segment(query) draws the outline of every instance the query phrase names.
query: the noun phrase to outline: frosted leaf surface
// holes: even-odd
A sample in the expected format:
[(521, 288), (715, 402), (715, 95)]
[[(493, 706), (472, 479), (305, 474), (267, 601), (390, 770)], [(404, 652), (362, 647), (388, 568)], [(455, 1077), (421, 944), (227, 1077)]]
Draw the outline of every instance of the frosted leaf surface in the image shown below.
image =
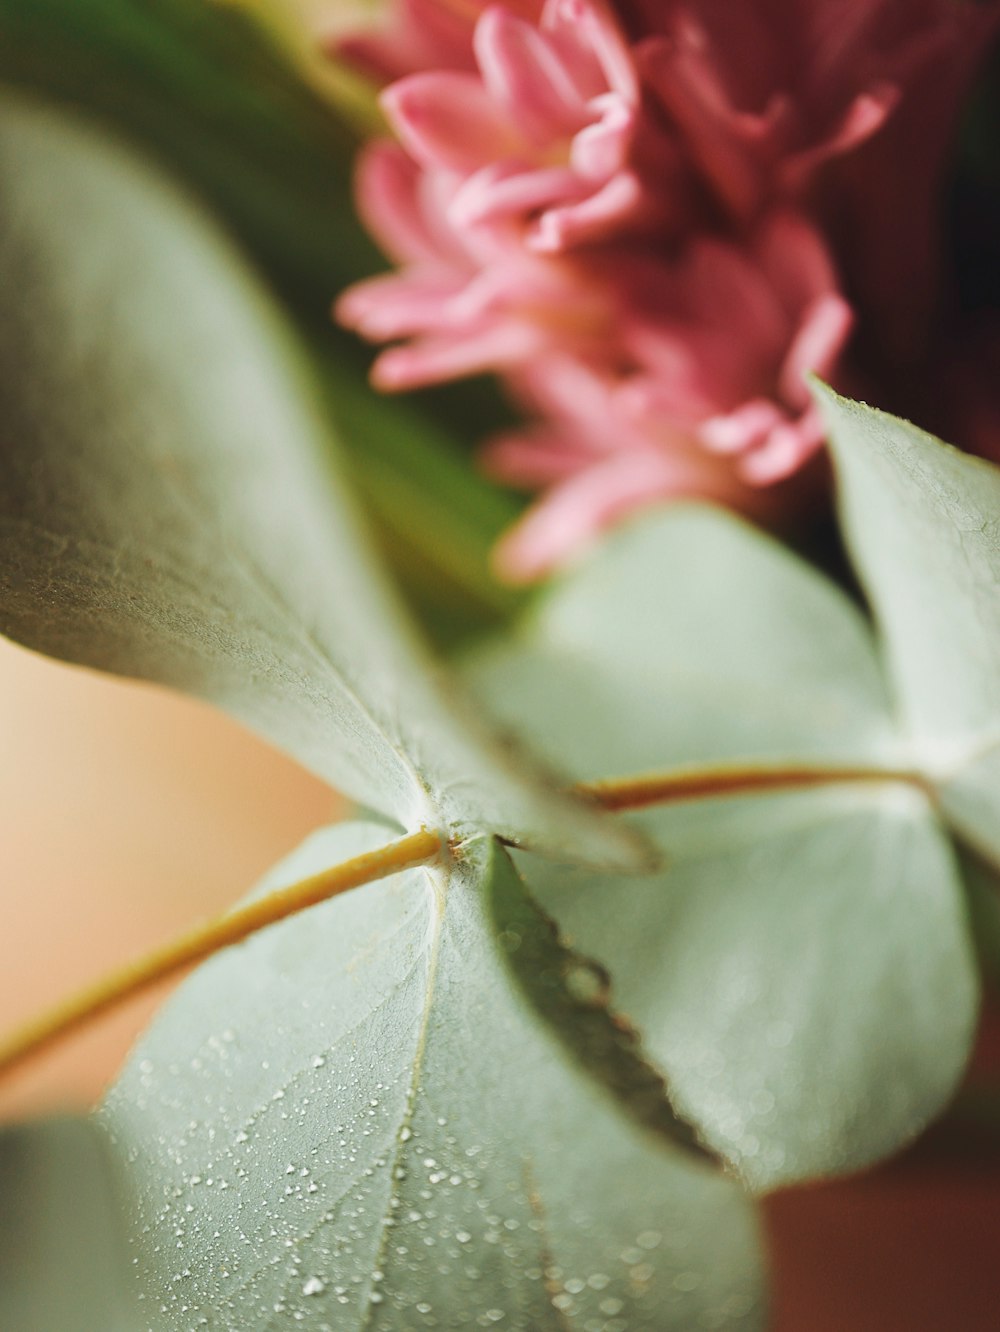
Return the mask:
[(816, 396), (828, 425), (839, 482), (840, 506), (852, 553), (878, 621), (903, 723), (922, 767), (938, 781), (943, 807), (960, 832), (996, 863), (1000, 863), (1000, 468), (953, 448), (904, 421), (817, 387)]
[[(897, 782), (833, 786), (801, 793), (705, 800), (633, 815), (664, 853), (664, 873), (635, 881), (552, 870), (529, 857), (518, 858), (532, 890), (573, 942), (610, 968), (621, 1009), (637, 1022), (679, 1108), (755, 1189), (862, 1166), (910, 1139), (946, 1102), (966, 1062), (977, 1010), (977, 988), (960, 879), (949, 841), (924, 793)], [(552, 592), (514, 646), (501, 644), (470, 662), (468, 671), (493, 711), (582, 778), (749, 761), (889, 766), (907, 751), (894, 728), (872, 638), (860, 615), (842, 594), (772, 541), (716, 511), (675, 509), (622, 531), (594, 560)]]
[(977, 1017), (977, 987), (960, 881), (947, 837), (918, 794), (886, 787), (863, 792), (843, 787), (794, 795), (739, 798), (646, 813), (640, 821), (670, 859), (668, 871), (633, 883), (520, 861), (531, 885), (577, 946), (592, 952), (614, 970), (618, 1003), (644, 1029), (648, 1054), (665, 1071), (676, 1105), (752, 1187), (760, 1189), (863, 1167), (899, 1148), (936, 1117), (953, 1092), (967, 1060)]
[[(579, 571), (557, 581), (513, 639), (469, 658), (470, 678), (482, 680), (506, 724), (530, 733), (545, 756), (587, 780), (737, 759), (797, 760), (884, 764), (893, 760), (898, 748), (872, 634), (860, 613), (837, 588), (748, 524), (705, 506), (679, 504), (619, 529)], [(531, 710), (524, 723), (516, 715), (522, 704)]]
[(5, 297), (0, 343), (0, 569), (0, 631), (51, 656), (183, 689), (227, 709), (345, 793), (412, 829), (422, 822), (497, 832), (559, 854), (619, 865), (637, 858), (624, 830), (573, 804), (492, 743), (452, 683), (440, 677), (379, 573), (332, 461), (333, 445), (295, 340), (267, 293), (220, 230), (164, 177), (121, 145), (49, 108), (6, 94), (0, 128), (0, 273)]
[[(759, 1258), (753, 1212), (738, 1188), (705, 1159), (677, 1144), (678, 1127), (632, 1038), (608, 1019), (606, 977), (561, 947), (526, 895), (504, 852), (472, 845), (461, 868), (408, 871), (277, 926), (207, 965), (179, 992), (141, 1044), (103, 1110), (103, 1123), (129, 1164), (134, 1246), (147, 1316), (153, 1329), (302, 1327), (335, 1332), (498, 1327), (540, 1332), (573, 1326), (624, 1329), (758, 1328), (761, 1324)], [(318, 835), (278, 872), (279, 882), (382, 842), (384, 829), (352, 824)]]

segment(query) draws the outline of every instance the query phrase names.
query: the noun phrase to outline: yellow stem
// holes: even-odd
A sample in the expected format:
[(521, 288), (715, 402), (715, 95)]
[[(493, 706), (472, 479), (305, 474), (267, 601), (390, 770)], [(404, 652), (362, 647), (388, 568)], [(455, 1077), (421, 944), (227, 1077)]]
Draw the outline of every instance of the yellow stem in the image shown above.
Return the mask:
[[(384, 847), (362, 855), (197, 927), (77, 994), (0, 1042), (0, 1076), (107, 1010), (263, 928), (346, 891), (432, 859), (445, 848), (441, 835), (422, 829)], [(855, 782), (875, 783), (902, 782), (929, 791), (926, 781), (917, 772), (891, 769), (810, 765), (743, 764), (681, 770), (579, 784), (572, 791), (610, 811), (638, 809), (656, 804)]]
[(159, 982), (274, 923), (349, 890), (429, 860), (441, 852), (445, 843), (440, 835), (424, 829), (364, 854), (196, 927), (157, 950), (111, 974), (23, 1027), (0, 1045), (0, 1077), (24, 1061), (93, 1018)]
[(905, 783), (929, 794), (928, 784), (921, 774), (909, 770), (854, 766), (761, 763), (692, 768), (579, 784), (574, 789), (577, 794), (593, 800), (609, 811), (640, 809), (651, 805), (737, 795), (748, 795), (783, 789), (791, 790), (844, 783)]

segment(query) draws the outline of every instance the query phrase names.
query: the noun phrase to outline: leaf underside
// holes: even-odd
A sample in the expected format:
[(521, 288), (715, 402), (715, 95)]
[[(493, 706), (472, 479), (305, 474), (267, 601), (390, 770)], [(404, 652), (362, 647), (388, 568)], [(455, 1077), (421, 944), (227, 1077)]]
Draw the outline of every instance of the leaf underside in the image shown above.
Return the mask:
[(943, 809), (961, 833), (995, 864), (1000, 864), (1000, 476), (997, 466), (960, 452), (906, 422), (818, 387), (815, 392), (829, 429), (846, 535), (877, 619), (904, 726), (925, 770), (938, 781)]
[[(498, 1325), (529, 1332), (587, 1325), (674, 1328), (760, 1327), (760, 1276), (754, 1216), (735, 1185), (677, 1143), (671, 1111), (630, 1036), (611, 1021), (601, 974), (559, 946), (501, 850), (480, 843), (452, 872), (412, 870), (276, 927), (207, 965), (181, 990), (145, 1038), (106, 1104), (101, 1119), (127, 1161), (135, 1254), (142, 1288), (158, 1329), (276, 1327), (293, 1318), (314, 1330), (453, 1328)], [(382, 829), (347, 824), (316, 836), (276, 876), (290, 879), (380, 842)]]
[(174, 686), (222, 706), (350, 796), (411, 829), (426, 821), (464, 834), (491, 830), (562, 856), (625, 866), (641, 857), (625, 830), (566, 799), (488, 736), (454, 685), (431, 663), (375, 565), (344, 488), (331, 469), (329, 433), (293, 339), (270, 300), (221, 233), (183, 195), (129, 151), (53, 111), (8, 96), (0, 129), (0, 264), (6, 304), (0, 343), (0, 556), (6, 577), (0, 598), (0, 630), (55, 657)]
[(423, 616), (439, 636), (466, 638), (511, 613), (517, 598), (490, 576), (489, 549), (521, 507), (468, 465), (467, 420), (477, 419), (485, 435), (508, 424), (508, 416), (479, 383), (412, 398), (374, 394), (367, 382), (369, 354), (352, 334), (338, 333), (329, 317), (330, 299), (341, 288), (385, 264), (352, 208), (345, 208), (357, 143), (333, 108), (318, 102), (238, 4), (208, 5), (202, 0), (75, 0), (0, 0), (0, 78), (101, 114), (191, 183), (262, 264), (307, 330), (357, 482), (374, 514), (395, 569)]
[[(681, 1110), (751, 1186), (760, 1189), (868, 1164), (913, 1137), (946, 1102), (967, 1059), (977, 1009), (977, 987), (961, 882), (949, 841), (925, 794), (899, 781), (661, 807), (634, 818), (664, 854), (664, 872), (636, 881), (557, 870), (526, 856), (518, 859), (533, 891), (574, 942), (609, 967), (623, 1011), (635, 1019)], [(582, 777), (744, 761), (890, 767), (907, 753), (894, 725), (870, 632), (847, 598), (773, 542), (720, 512), (681, 507), (621, 531), (590, 564), (555, 588), (519, 640), (469, 659), (469, 676), (500, 718), (541, 745), (544, 754)]]

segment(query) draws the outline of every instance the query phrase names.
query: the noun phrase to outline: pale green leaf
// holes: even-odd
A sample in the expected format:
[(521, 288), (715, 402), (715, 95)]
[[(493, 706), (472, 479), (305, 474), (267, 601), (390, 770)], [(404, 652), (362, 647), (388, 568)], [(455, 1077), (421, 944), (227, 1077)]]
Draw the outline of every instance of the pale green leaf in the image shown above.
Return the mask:
[[(967, 1059), (976, 1013), (976, 983), (960, 881), (949, 845), (924, 792), (901, 782), (871, 782), (782, 795), (732, 797), (651, 810), (636, 819), (664, 851), (665, 872), (636, 881), (553, 872), (528, 857), (519, 860), (533, 890), (573, 942), (610, 968), (621, 1009), (639, 1024), (648, 1053), (664, 1072), (676, 1105), (757, 1189), (866, 1164), (911, 1138), (945, 1103)], [(619, 533), (596, 558), (554, 590), (516, 646), (502, 645), (469, 664), (472, 677), (498, 716), (583, 777), (754, 761), (885, 767), (900, 755), (871, 637), (858, 611), (838, 590), (771, 540), (719, 512), (677, 508)]]
[(296, 314), (316, 353), (320, 375), (330, 385), (331, 406), (359, 487), (384, 539), (383, 548), (422, 616), (445, 641), (467, 640), (511, 611), (518, 595), (489, 576), (489, 548), (522, 507), (469, 465), (468, 420), (475, 419), (482, 437), (510, 422), (484, 381), (419, 395), (385, 396), (366, 383), (370, 353), (354, 335), (337, 331), (328, 313), (332, 297), (352, 281), (385, 268), (385, 261), (350, 206), (352, 165), (358, 146), (335, 111), (308, 92), (238, 5), (192, 0), (0, 0), (0, 78), (92, 110), (148, 150), (200, 193), (253, 254)]
[[(103, 1122), (131, 1167), (133, 1253), (155, 1332), (200, 1326), (263, 1329), (287, 1323), (314, 1332), (411, 1332), (492, 1326), (538, 1332), (593, 1325), (677, 1330), (760, 1326), (760, 1270), (753, 1210), (735, 1185), (704, 1159), (683, 1149), (662, 1089), (630, 1035), (610, 1019), (602, 975), (559, 945), (547, 920), (532, 906), (502, 849), (480, 841), (452, 869), (411, 870), (275, 927), (208, 964), (184, 987), (145, 1037), (104, 1109)], [(383, 829), (354, 824), (319, 834), (275, 874), (274, 886), (383, 841)]]
[(1000, 468), (962, 453), (898, 418), (817, 388), (817, 397), (827, 423), (840, 486), (840, 506), (852, 554), (875, 613), (904, 724), (923, 748), (930, 767), (937, 760), (962, 760), (1000, 729)]
[(883, 786), (865, 792), (840, 786), (828, 792), (724, 800), (643, 815), (642, 825), (664, 850), (669, 871), (634, 883), (521, 863), (533, 888), (577, 946), (596, 953), (613, 972), (619, 1005), (642, 1026), (648, 1051), (666, 1075), (677, 1109), (700, 1127), (705, 1142), (732, 1162), (743, 1181), (758, 1189), (863, 1167), (899, 1148), (937, 1115), (951, 1096), (968, 1058), (977, 1013), (977, 989), (959, 878), (947, 838), (919, 795)]
[[(526, 729), (545, 756), (587, 779), (738, 758), (778, 760), (792, 758), (844, 763), (891, 764), (898, 746), (870, 630), (857, 608), (836, 588), (747, 524), (699, 505), (673, 505), (668, 518), (642, 519), (612, 535), (579, 574), (559, 580), (498, 660), (490, 650), (481, 656), (493, 700), (508, 723), (517, 727), (519, 706), (531, 707)], [(478, 673), (477, 658), (469, 657), (470, 671)]]
[(346, 793), (407, 825), (443, 823), (462, 833), (486, 828), (560, 854), (623, 863), (635, 855), (623, 832), (536, 782), (488, 740), (451, 683), (440, 680), (375, 567), (342, 485), (329, 468), (329, 433), (293, 339), (267, 296), (221, 233), (172, 185), (122, 147), (50, 110), (9, 97), (0, 126), (0, 270), (5, 298), (0, 347), (0, 406), (4, 435), (0, 458), (0, 629), (27, 645), (70, 661), (173, 685), (224, 707)]
[(887, 664), (916, 763), (938, 784), (944, 810), (960, 831), (984, 853), (1000, 862), (1000, 471), (992, 464), (960, 452), (906, 422), (816, 386), (815, 392), (828, 429), (839, 482), (840, 509), (850, 547), (880, 628)]
[(84, 1120), (64, 1119), (15, 1126), (0, 1133), (0, 1327), (11, 1332), (134, 1332), (140, 1326), (131, 1294), (123, 1228), (116, 1201), (113, 1158), (98, 1127)]

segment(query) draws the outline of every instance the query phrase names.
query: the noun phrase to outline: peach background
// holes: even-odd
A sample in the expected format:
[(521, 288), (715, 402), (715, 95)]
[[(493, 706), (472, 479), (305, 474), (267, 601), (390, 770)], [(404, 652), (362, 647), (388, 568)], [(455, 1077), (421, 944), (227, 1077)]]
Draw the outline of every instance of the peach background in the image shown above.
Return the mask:
[[(205, 916), (213, 915), (243, 894), (266, 869), (315, 828), (335, 815), (337, 800), (327, 788), (217, 712), (148, 686), (111, 680), (35, 656), (0, 640), (0, 805), (3, 833), (0, 861), (0, 1021), (8, 1027)], [(144, 998), (67, 1043), (0, 1087), (0, 1112), (6, 1116), (85, 1101), (98, 1095), (157, 1002)]]
[[(0, 803), (3, 833), (0, 855), (0, 1023), (7, 1028), (120, 962), (234, 900), (274, 861), (335, 812), (336, 800), (325, 788), (223, 717), (145, 686), (119, 684), (51, 663), (0, 642)], [(996, 1253), (1000, 1229), (1000, 1159), (921, 1150), (858, 1181), (791, 1192), (769, 1202), (766, 1210), (776, 1282), (776, 1332), (994, 1332), (1000, 1325), (1000, 1286)], [(0, 1086), (0, 1114), (8, 1117), (85, 1104), (97, 1096), (156, 1003), (154, 998), (137, 1001)]]

